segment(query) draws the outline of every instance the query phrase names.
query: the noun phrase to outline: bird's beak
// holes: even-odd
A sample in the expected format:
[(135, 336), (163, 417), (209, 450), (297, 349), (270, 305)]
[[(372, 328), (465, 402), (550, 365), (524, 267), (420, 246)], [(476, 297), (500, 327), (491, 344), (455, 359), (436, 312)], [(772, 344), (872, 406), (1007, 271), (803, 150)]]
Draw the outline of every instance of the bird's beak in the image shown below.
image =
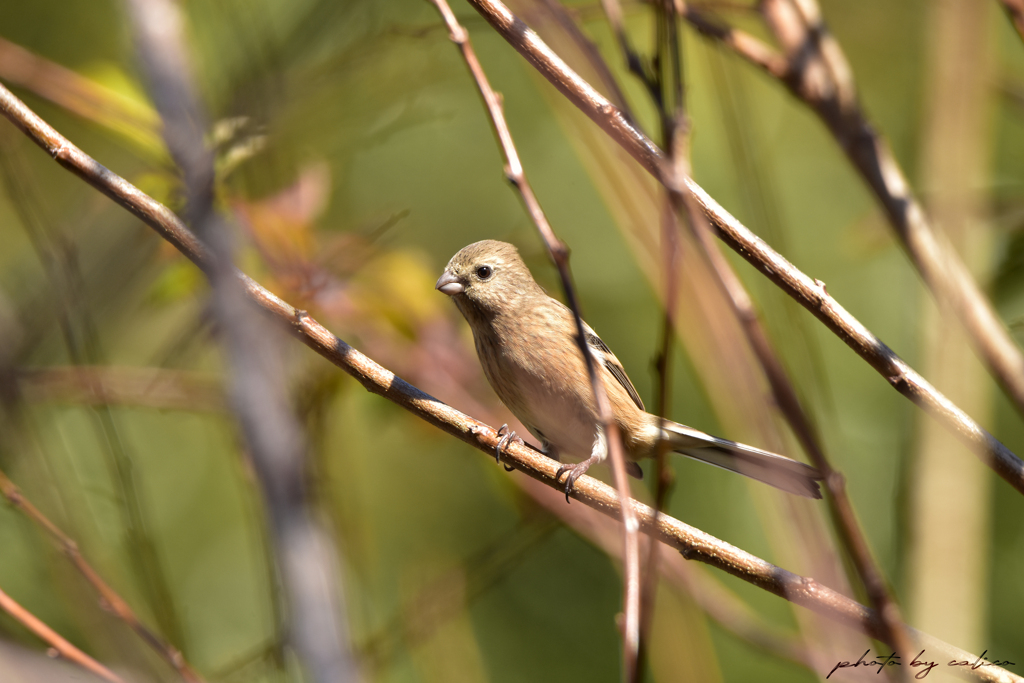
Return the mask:
[(459, 294), (465, 291), (465, 286), (459, 281), (457, 277), (450, 272), (446, 270), (437, 281), (435, 288), (448, 296)]

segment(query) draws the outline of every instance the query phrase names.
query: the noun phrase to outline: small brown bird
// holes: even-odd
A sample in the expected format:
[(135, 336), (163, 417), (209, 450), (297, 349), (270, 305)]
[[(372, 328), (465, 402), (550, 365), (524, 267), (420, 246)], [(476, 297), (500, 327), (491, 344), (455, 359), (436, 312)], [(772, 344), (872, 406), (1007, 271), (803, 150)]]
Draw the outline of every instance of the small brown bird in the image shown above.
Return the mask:
[[(567, 471), (566, 496), (590, 466), (607, 458), (607, 449), (586, 367), (576, 342), (576, 324), (571, 310), (548, 295), (536, 282), (512, 244), (487, 239), (465, 247), (452, 258), (435, 287), (452, 298), (472, 329), (478, 356), (489, 383), (507, 408), (542, 442), (543, 452), (558, 461), (562, 455), (587, 458), (573, 466), (562, 466), (557, 477)], [(776, 454), (715, 437), (666, 419), (662, 427), (659, 418), (646, 412), (638, 394), (617, 358), (589, 326), (584, 325), (587, 344), (598, 366), (623, 440), (629, 473), (638, 478), (643, 475), (635, 460), (653, 456), (659, 440), (664, 440), (672, 451), (748, 476), (788, 492), (811, 498), (821, 498), (817, 481), (823, 477), (815, 468)], [(496, 455), (509, 440), (518, 438), (504, 426)]]

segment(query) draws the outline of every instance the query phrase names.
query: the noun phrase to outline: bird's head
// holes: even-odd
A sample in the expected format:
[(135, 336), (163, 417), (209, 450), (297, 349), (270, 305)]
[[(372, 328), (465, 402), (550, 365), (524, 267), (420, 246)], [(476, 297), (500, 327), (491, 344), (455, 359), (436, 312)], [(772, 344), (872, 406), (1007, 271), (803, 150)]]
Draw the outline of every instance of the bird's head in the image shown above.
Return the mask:
[(520, 256), (515, 246), (508, 243), (492, 240), (484, 240), (467, 246), (453, 256), (436, 284), (436, 289), (451, 297), (468, 318), (472, 315), (482, 315), (491, 317), (503, 311), (515, 311), (524, 298), (541, 290)]

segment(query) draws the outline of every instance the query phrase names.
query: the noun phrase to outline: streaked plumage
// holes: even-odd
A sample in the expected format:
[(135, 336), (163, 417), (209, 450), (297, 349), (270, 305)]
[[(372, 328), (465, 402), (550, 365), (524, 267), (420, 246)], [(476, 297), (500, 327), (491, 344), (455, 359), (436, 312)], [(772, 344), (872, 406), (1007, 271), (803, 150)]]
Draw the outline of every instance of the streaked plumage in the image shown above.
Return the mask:
[[(545, 293), (532, 276), (513, 245), (487, 239), (465, 247), (452, 258), (435, 287), (451, 297), (471, 327), (478, 356), (489, 383), (507, 408), (540, 440), (546, 453), (558, 460), (564, 454), (586, 460), (569, 469), (566, 492), (591, 464), (604, 460), (607, 453), (585, 364), (575, 341), (576, 327), (572, 311)], [(716, 437), (667, 420), (661, 430), (658, 418), (646, 412), (639, 396), (617, 358), (590, 327), (586, 326), (588, 347), (598, 363), (628, 457), (633, 461), (652, 456), (660, 435), (674, 451), (753, 478), (801, 496), (820, 498), (818, 470), (798, 461)], [(640, 476), (640, 468), (630, 461), (631, 475)]]

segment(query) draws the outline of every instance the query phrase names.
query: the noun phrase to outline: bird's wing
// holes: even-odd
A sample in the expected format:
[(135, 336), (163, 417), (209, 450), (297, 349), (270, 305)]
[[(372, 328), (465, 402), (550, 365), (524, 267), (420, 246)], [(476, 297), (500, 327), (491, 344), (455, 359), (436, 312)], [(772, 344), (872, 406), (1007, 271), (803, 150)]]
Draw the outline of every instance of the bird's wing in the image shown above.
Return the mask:
[(641, 410), (645, 410), (643, 403), (637, 391), (629, 379), (621, 364), (609, 348), (585, 322), (584, 325), (587, 344), (596, 357), (626, 391), (636, 406)]

